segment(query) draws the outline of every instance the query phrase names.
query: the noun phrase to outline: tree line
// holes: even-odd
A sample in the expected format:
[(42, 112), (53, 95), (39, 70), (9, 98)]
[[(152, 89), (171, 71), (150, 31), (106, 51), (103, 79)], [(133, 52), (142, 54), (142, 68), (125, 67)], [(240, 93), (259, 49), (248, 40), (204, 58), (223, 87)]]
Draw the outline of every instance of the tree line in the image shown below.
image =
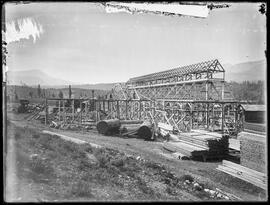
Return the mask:
[[(107, 95), (108, 95), (108, 91), (102, 90), (95, 90), (95, 91), (87, 89), (73, 88), (69, 85), (69, 87), (61, 89), (47, 88), (48, 89), (42, 88), (39, 84), (36, 88), (25, 86), (16, 86), (8, 87), (7, 91), (9, 91), (8, 95), (14, 95), (17, 101), (19, 97), (30, 98), (44, 98), (48, 97), (55, 98), (64, 98), (65, 96), (70, 98), (73, 96), (76, 98), (88, 98), (93, 96), (99, 99), (106, 99)], [(242, 101), (246, 101), (251, 103), (260, 104), (265, 104), (265, 100), (266, 90), (265, 86), (264, 81), (244, 81), (240, 83), (236, 82), (232, 82), (228, 83), (230, 85), (232, 94), (235, 100)]]
[(244, 81), (240, 83), (235, 82), (231, 82), (229, 83), (232, 89), (232, 93), (235, 100), (241, 101), (245, 101), (250, 102), (256, 104), (265, 104), (265, 101), (266, 89), (264, 81), (258, 80), (260, 81)]

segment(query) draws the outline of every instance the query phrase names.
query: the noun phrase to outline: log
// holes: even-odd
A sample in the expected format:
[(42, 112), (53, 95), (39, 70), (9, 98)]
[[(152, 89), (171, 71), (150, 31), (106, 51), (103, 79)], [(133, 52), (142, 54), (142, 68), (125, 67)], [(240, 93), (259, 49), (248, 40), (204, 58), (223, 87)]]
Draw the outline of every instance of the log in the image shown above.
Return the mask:
[(175, 152), (171, 154), (178, 159), (183, 160), (189, 160), (190, 158), (190, 157), (182, 153), (178, 152)]
[(103, 120), (98, 122), (97, 124), (97, 128), (98, 132), (105, 135), (115, 133), (113, 132), (118, 132), (120, 128), (121, 124), (119, 119), (111, 119), (109, 120)]
[(121, 120), (120, 123), (123, 124), (138, 124), (136, 125), (143, 123), (143, 121), (141, 120)]
[(151, 122), (147, 121), (144, 121), (140, 126), (138, 130), (138, 135), (139, 137), (144, 139), (149, 140), (152, 138), (152, 126)]

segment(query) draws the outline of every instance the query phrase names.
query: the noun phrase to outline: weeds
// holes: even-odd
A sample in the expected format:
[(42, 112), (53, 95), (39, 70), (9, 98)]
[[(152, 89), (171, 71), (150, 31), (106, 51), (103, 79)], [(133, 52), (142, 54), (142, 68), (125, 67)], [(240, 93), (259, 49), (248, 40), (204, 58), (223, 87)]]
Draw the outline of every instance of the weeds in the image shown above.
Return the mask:
[(21, 134), (19, 133), (15, 133), (14, 138), (16, 139), (14, 140), (19, 140), (21, 138)]
[(77, 180), (76, 181), (76, 182), (72, 184), (71, 189), (70, 191), (73, 196), (84, 197), (88, 197), (92, 198), (94, 195), (92, 194), (92, 190), (90, 184), (85, 181), (84, 181), (80, 179), (79, 179)]
[(195, 181), (194, 180), (194, 176), (193, 178), (191, 175), (183, 175), (179, 178), (181, 182), (182, 180), (183, 182), (187, 180), (191, 182)]

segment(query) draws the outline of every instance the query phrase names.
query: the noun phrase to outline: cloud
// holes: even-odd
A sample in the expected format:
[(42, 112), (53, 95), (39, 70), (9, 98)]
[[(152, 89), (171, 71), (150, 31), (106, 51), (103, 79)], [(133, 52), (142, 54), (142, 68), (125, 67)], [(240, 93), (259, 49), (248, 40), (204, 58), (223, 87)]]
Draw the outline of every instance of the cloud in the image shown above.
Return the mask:
[(37, 22), (32, 18), (21, 18), (23, 19), (19, 19), (16, 21), (7, 22), (6, 25), (6, 32), (4, 33), (4, 37), (7, 43), (9, 43), (19, 41), (22, 39), (28, 39), (32, 36), (34, 44), (36, 41), (36, 39), (40, 37), (40, 36), (44, 31), (42, 25)]

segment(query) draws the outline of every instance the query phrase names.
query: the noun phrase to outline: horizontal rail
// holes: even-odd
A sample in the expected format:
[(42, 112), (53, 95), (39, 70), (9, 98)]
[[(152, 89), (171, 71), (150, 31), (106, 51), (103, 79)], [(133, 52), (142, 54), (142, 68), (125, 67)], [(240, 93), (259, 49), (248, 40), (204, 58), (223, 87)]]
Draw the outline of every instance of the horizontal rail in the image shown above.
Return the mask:
[(128, 89), (134, 89), (145, 88), (158, 87), (169, 86), (181, 84), (199, 83), (208, 82), (224, 82), (224, 79), (222, 78), (209, 78), (207, 79), (198, 79), (186, 81), (182, 81), (169, 83), (163, 83), (148, 85), (137, 86), (127, 85), (128, 87)]

